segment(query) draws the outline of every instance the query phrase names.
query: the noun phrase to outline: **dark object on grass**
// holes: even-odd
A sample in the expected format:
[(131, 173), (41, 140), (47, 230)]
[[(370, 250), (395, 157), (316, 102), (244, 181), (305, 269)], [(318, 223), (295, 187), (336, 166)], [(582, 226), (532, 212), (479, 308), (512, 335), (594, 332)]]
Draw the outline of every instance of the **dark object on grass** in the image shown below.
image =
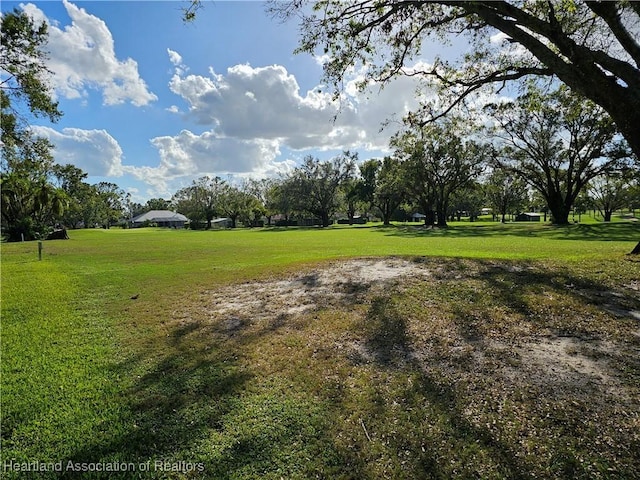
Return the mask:
[(69, 239), (69, 237), (65, 228), (61, 229), (55, 230), (49, 234), (46, 238), (48, 240), (65, 239)]
[(635, 247), (629, 254), (632, 255), (640, 255), (640, 242), (638, 242), (638, 243)]
[(140, 294), (136, 294), (132, 296), (129, 298), (133, 300), (138, 299), (139, 295)]

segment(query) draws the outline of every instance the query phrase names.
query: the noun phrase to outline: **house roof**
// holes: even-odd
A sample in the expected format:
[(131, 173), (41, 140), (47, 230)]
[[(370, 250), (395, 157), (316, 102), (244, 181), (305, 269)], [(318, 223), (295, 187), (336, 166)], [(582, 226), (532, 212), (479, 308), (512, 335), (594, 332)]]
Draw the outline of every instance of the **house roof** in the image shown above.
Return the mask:
[(168, 222), (172, 221), (177, 222), (186, 222), (190, 220), (187, 217), (179, 213), (174, 212), (167, 210), (153, 210), (137, 216), (132, 219), (132, 223), (142, 223), (147, 221), (152, 222)]

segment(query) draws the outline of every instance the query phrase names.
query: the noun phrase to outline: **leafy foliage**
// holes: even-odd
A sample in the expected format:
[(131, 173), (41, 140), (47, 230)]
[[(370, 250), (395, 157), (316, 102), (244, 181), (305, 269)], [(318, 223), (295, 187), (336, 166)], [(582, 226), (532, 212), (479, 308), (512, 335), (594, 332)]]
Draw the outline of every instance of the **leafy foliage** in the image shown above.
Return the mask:
[(588, 191), (595, 205), (603, 216), (605, 222), (611, 221), (612, 213), (616, 210), (622, 208), (629, 201), (630, 191), (630, 179), (624, 175), (615, 173), (613, 174), (603, 174), (593, 179), (588, 186)]
[(469, 185), (484, 169), (488, 154), (487, 148), (471, 140), (464, 141), (457, 133), (458, 127), (455, 122), (449, 121), (445, 123), (427, 125), (417, 129), (410, 129), (396, 136), (392, 143), (396, 147), (398, 156), (405, 161), (407, 174), (410, 179), (413, 194), (425, 208), (425, 213), (435, 211), (439, 226), (446, 226), (450, 198), (453, 193)]
[(342, 156), (336, 157), (330, 162), (322, 162), (310, 156), (306, 157), (302, 165), (295, 170), (286, 181), (285, 194), (291, 197), (296, 204), (294, 209), (309, 213), (321, 219), (322, 226), (327, 227), (330, 223), (330, 218), (335, 212), (339, 204), (339, 189), (345, 181), (353, 176), (355, 169), (355, 161), (358, 155), (344, 152)]
[(43, 48), (47, 39), (47, 27), (45, 23), (36, 25), (28, 15), (17, 10), (2, 15), (0, 30), (0, 69), (6, 74), (0, 84), (0, 112), (2, 155), (0, 181), (2, 189), (2, 224), (4, 232), (10, 241), (27, 240), (43, 236), (55, 218), (61, 215), (66, 205), (66, 196), (63, 191), (54, 187), (49, 181), (53, 160), (51, 154), (52, 145), (47, 141), (34, 136), (29, 129), (26, 118), (27, 114), (47, 117), (54, 122), (61, 116), (46, 83), (48, 72), (44, 64), (45, 55)]
[(219, 177), (212, 178), (205, 176), (193, 181), (191, 185), (182, 189), (175, 193), (172, 199), (172, 204), (175, 206), (176, 210), (190, 218), (192, 222), (206, 222), (206, 228), (211, 229), (212, 221), (221, 211), (220, 199), (226, 183)]
[(615, 141), (616, 129), (609, 116), (595, 104), (571, 93), (568, 89), (563, 87), (548, 93), (533, 87), (514, 102), (487, 106), (500, 126), (494, 132), (501, 142), (501, 150), (494, 161), (498, 167), (515, 174), (543, 196), (552, 214), (552, 222), (565, 225), (574, 202), (592, 178), (623, 166), (627, 158), (623, 148)]
[(0, 68), (6, 75), (2, 80), (0, 92), (3, 99), (2, 105), (3, 115), (3, 143), (12, 142), (6, 135), (21, 134), (10, 128), (16, 126), (17, 117), (6, 119), (5, 115), (18, 115), (18, 105), (24, 102), (31, 114), (38, 116), (44, 116), (53, 121), (57, 120), (62, 114), (58, 110), (58, 104), (52, 98), (47, 82), (47, 77), (50, 73), (43, 62), (46, 58), (44, 50), (48, 37), (47, 26), (44, 22), (38, 25), (24, 12), (14, 8), (13, 12), (5, 13), (2, 17), (0, 43)]
[(231, 219), (231, 227), (235, 228), (238, 219), (249, 225), (254, 213), (254, 209), (258, 209), (259, 203), (255, 197), (239, 188), (228, 185), (224, 185), (219, 199), (220, 205), (220, 210), (222, 214)]
[(496, 169), (491, 173), (485, 186), (485, 195), (494, 212), (501, 216), (501, 222), (504, 223), (507, 214), (521, 212), (524, 208), (528, 199), (527, 190), (525, 182), (516, 176), (501, 169)]
[[(414, 75), (440, 87), (445, 104), (434, 111), (425, 105), (425, 111), (434, 120), (448, 113), (486, 85), (501, 88), (508, 82), (530, 77), (557, 77), (574, 91), (588, 98), (608, 112), (636, 154), (640, 157), (640, 138), (637, 134), (637, 126), (640, 122), (640, 45), (637, 34), (637, 24), (640, 19), (640, 7), (637, 2), (621, 1), (609, 2), (587, 1), (550, 2), (468, 1), (399, 2), (392, 0), (323, 0), (319, 1), (292, 0), (271, 3), (271, 12), (283, 19), (300, 18), (301, 39), (298, 51), (326, 54), (325, 75), (338, 94), (343, 87), (345, 78), (353, 67), (364, 67), (361, 88), (372, 82), (384, 84), (398, 75)], [(438, 58), (430, 65), (416, 66), (409, 63), (420, 54), (423, 44), (430, 41), (446, 42), (449, 34), (466, 35), (472, 46), (471, 50), (453, 64)], [(504, 42), (496, 42), (496, 31), (500, 32)]]
[(363, 164), (360, 169), (362, 173), (361, 188), (363, 198), (367, 200), (372, 207), (378, 210), (385, 225), (389, 225), (394, 212), (407, 197), (406, 188), (406, 181), (404, 177), (405, 172), (399, 159), (394, 157), (385, 157), (382, 161), (374, 159), (368, 161)]

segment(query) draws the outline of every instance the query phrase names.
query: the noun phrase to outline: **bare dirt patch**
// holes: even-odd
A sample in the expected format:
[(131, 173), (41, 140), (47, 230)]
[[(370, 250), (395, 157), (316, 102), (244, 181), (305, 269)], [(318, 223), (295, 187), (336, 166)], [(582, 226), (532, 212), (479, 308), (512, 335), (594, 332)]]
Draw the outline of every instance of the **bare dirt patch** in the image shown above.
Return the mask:
[(400, 258), (387, 258), (385, 259), (358, 259), (331, 263), (322, 267), (306, 271), (288, 278), (238, 284), (212, 291), (204, 292), (207, 303), (207, 313), (212, 318), (226, 317), (229, 331), (235, 331), (243, 322), (270, 321), (285, 316), (298, 315), (322, 307), (358, 302), (359, 298), (372, 290), (382, 290), (401, 278), (429, 275), (429, 271), (416, 262)]
[(629, 393), (625, 389), (614, 367), (615, 357), (620, 347), (615, 342), (562, 336), (531, 338), (525, 339), (514, 349), (520, 361), (518, 368), (510, 370), (511, 378), (516, 378), (521, 382), (542, 387), (558, 396), (591, 397), (596, 390), (599, 396), (604, 397), (616, 396), (621, 399), (629, 400)]
[[(489, 318), (470, 299), (465, 317), (447, 321), (446, 307), (457, 303), (457, 298), (446, 301), (448, 305), (436, 308), (432, 316), (439, 317), (438, 322), (431, 322), (424, 317), (407, 323), (401, 345), (390, 345), (394, 352), (381, 352), (378, 345), (356, 335), (339, 341), (338, 351), (357, 363), (371, 363), (380, 358), (393, 358), (397, 365), (413, 365), (428, 369), (460, 370), (455, 375), (476, 374), (500, 376), (504, 381), (542, 387), (551, 391), (557, 387), (569, 395), (586, 394), (595, 388), (602, 394), (615, 394), (627, 397), (616, 374), (615, 363), (616, 354), (629, 348), (598, 336), (572, 336), (546, 329), (541, 336), (537, 325), (511, 325), (508, 332), (497, 327), (505, 319)], [(404, 285), (420, 283), (430, 290), (449, 287), (444, 286), (509, 274), (525, 285), (528, 273), (539, 282), (532, 266), (489, 263), (454, 264), (449, 262), (436, 263), (420, 258), (364, 258), (333, 262), (286, 277), (232, 285), (202, 293), (204, 314), (219, 332), (231, 337), (251, 330), (292, 325), (296, 322), (311, 322), (307, 315), (320, 309), (341, 310), (346, 315), (353, 314), (352, 307), (359, 305), (371, 305), (374, 300), (401, 291)], [(475, 323), (484, 322), (471, 336), (468, 328)], [(632, 316), (635, 311), (622, 310), (614, 314)], [(373, 324), (370, 311), (361, 322)], [(481, 330), (494, 329), (499, 333), (483, 335)], [(600, 306), (604, 311), (612, 314), (609, 303)], [(391, 328), (388, 323), (374, 328), (380, 330)], [(518, 290), (518, 285), (510, 285), (509, 289)], [(497, 281), (493, 277), (487, 284)]]
[[(470, 452), (483, 445), (488, 455), (484, 465), (488, 468), (503, 454), (512, 478), (608, 478), (596, 472), (613, 472), (610, 478), (637, 478), (628, 472), (637, 472), (640, 416), (640, 345), (636, 312), (640, 311), (635, 278), (600, 279), (591, 270), (584, 272), (561, 265), (507, 261), (392, 257), (336, 261), (288, 275), (203, 291), (197, 307), (183, 310), (174, 319), (197, 324), (197, 334), (218, 349), (232, 351), (257, 381), (280, 382), (306, 397), (321, 399), (332, 409), (337, 437), (362, 446), (401, 437), (404, 451), (425, 452), (440, 439), (436, 426), (452, 427), (455, 442), (470, 442)], [(362, 418), (369, 434), (359, 439)], [(452, 441), (448, 436), (441, 450), (448, 452)]]

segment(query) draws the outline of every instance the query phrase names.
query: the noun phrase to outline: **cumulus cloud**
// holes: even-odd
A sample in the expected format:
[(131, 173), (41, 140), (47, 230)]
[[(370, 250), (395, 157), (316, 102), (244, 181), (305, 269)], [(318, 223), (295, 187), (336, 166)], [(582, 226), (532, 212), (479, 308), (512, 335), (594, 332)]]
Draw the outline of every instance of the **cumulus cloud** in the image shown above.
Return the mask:
[[(179, 180), (205, 175), (224, 175), (262, 177), (291, 171), (297, 165), (293, 159), (282, 159), (281, 148), (295, 150), (384, 150), (388, 148), (390, 136), (399, 129), (399, 121), (383, 131), (381, 127), (385, 121), (395, 118), (399, 120), (419, 104), (415, 94), (417, 80), (410, 77), (399, 78), (382, 89), (377, 85), (372, 85), (363, 93), (354, 86), (360, 78), (356, 71), (345, 87), (344, 95), (336, 101), (331, 93), (319, 86), (302, 93), (296, 78), (282, 65), (255, 67), (245, 64), (232, 66), (223, 74), (218, 74), (211, 68), (208, 75), (185, 74), (188, 70), (178, 52), (168, 49), (169, 59), (176, 69), (169, 84), (171, 91), (182, 98), (187, 104), (187, 116), (209, 129), (199, 135), (185, 129), (176, 135), (156, 137), (150, 141), (158, 151), (160, 162), (156, 167), (125, 168), (131, 173), (151, 185), (155, 194), (166, 191)], [(169, 111), (179, 113), (178, 107), (172, 106)]]
[(151, 143), (157, 148), (166, 173), (170, 175), (182, 175), (202, 171), (207, 172), (236, 173), (252, 171), (274, 160), (279, 153), (277, 141), (260, 139), (243, 139), (222, 137), (211, 131), (198, 135), (184, 129), (177, 136), (167, 136), (152, 138)]
[(418, 105), (415, 96), (416, 79), (402, 78), (394, 82), (381, 91), (378, 86), (372, 85), (369, 91), (362, 93), (356, 90), (355, 85), (359, 77), (355, 74), (345, 89), (345, 94), (339, 101), (335, 101), (331, 93), (319, 86), (302, 94), (296, 79), (284, 66), (274, 65), (254, 68), (246, 64), (229, 67), (226, 74), (219, 74), (210, 68), (210, 76), (174, 74), (169, 84), (171, 91), (184, 99), (189, 107), (189, 115), (200, 124), (210, 126), (221, 136), (240, 139), (265, 139), (276, 140), (293, 149), (386, 148), (390, 132), (380, 133), (381, 124), (393, 116), (400, 117), (410, 109)]
[(167, 54), (168, 52), (170, 62), (174, 65), (176, 75), (182, 75), (190, 69), (187, 66), (183, 64), (182, 56), (177, 52), (167, 48)]
[(183, 183), (185, 179), (191, 179), (205, 175), (231, 175), (239, 177), (250, 176), (254, 178), (268, 176), (289, 171), (293, 168), (293, 162), (288, 160), (282, 161), (277, 160), (280, 154), (279, 141), (263, 139), (242, 139), (220, 136), (211, 130), (198, 135), (184, 129), (178, 135), (156, 137), (151, 140), (152, 145), (157, 149), (160, 157), (160, 165), (153, 167), (139, 167), (125, 166), (124, 170), (152, 186), (152, 191), (156, 194), (171, 194), (177, 189), (176, 185)]
[(237, 65), (228, 69), (226, 75), (218, 75), (211, 69), (211, 76), (189, 75), (185, 77), (175, 74), (170, 83), (171, 90), (187, 101), (190, 108), (190, 114), (202, 125), (215, 125), (220, 133), (229, 137), (250, 139), (255, 138), (282, 139), (286, 142), (296, 143), (303, 147), (315, 145), (318, 137), (326, 135), (331, 131), (331, 118), (337, 111), (329, 95), (311, 91), (304, 97), (300, 95), (298, 84), (294, 76), (289, 74), (283, 66), (276, 65), (256, 68), (246, 65)]
[(54, 158), (57, 164), (72, 164), (86, 172), (91, 176), (111, 176), (118, 177), (123, 175), (122, 156), (123, 152), (117, 141), (105, 130), (86, 130), (75, 128), (64, 128), (61, 132), (46, 126), (31, 126), (36, 135), (46, 138), (54, 145)]
[(38, 7), (32, 4), (23, 5), (24, 11), (37, 21), (44, 21), (48, 23), (49, 38), (48, 42), (49, 58), (47, 65), (53, 73), (52, 85), (56, 93), (67, 98), (82, 98), (88, 95), (87, 89), (97, 89), (102, 91), (104, 105), (113, 105), (129, 102), (136, 106), (143, 106), (158, 99), (149, 89), (139, 74), (137, 62), (130, 58), (119, 60), (115, 54), (113, 37), (105, 22), (66, 0), (62, 3), (72, 21), (71, 25), (61, 28), (56, 24), (52, 24)]

